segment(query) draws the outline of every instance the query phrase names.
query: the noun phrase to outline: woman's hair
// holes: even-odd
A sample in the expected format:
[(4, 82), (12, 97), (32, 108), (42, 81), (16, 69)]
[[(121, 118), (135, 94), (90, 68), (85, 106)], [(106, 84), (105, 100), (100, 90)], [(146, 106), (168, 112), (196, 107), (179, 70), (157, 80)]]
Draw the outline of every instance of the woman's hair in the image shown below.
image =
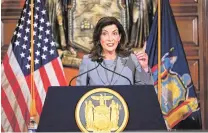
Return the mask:
[(113, 25), (114, 23), (118, 29), (119, 33), (121, 37), (120, 42), (117, 47), (116, 49), (117, 55), (121, 57), (125, 57), (129, 56), (131, 52), (130, 52), (129, 48), (126, 47), (126, 35), (123, 27), (119, 21), (114, 17), (103, 17), (98, 21), (93, 33), (93, 38), (92, 42), (94, 45), (91, 51), (90, 52), (90, 56), (92, 60), (92, 61), (96, 61), (97, 59), (101, 57), (103, 58), (102, 53), (102, 47), (100, 43), (100, 37), (102, 33), (102, 29), (106, 26)]

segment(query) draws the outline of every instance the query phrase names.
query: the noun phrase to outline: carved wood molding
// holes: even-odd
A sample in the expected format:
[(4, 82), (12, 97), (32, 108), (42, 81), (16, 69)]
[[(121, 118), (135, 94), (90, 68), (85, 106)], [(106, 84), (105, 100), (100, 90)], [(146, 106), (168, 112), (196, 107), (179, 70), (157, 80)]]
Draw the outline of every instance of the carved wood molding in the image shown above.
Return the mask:
[[(24, 3), (24, 0), (4, 0), (1, 4), (1, 20), (3, 24), (3, 26), (4, 28), (4, 24), (10, 22), (10, 24), (12, 19), (12, 22), (19, 19)], [(9, 44), (2, 44), (1, 51), (1, 58), (2, 60), (9, 46)], [(2, 41), (1, 43), (3, 43)]]
[(16, 19), (14, 20), (18, 19), (22, 10), (24, 2), (23, 4), (23, 0), (6, 0), (2, 3), (1, 8), (1, 12), (2, 10), (1, 17), (2, 21), (6, 19), (8, 20), (9, 19)]

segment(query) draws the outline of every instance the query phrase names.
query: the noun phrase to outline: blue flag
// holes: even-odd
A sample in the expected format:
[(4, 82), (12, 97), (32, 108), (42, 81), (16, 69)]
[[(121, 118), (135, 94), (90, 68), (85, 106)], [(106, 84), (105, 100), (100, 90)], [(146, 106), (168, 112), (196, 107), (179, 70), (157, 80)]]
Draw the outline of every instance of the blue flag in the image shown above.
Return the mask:
[[(162, 112), (166, 121), (167, 125), (170, 129), (201, 129), (201, 116), (198, 101), (196, 97), (195, 88), (192, 81), (185, 54), (176, 24), (170, 5), (169, 0), (163, 0), (161, 7), (161, 67), (161, 78), (162, 82), (161, 107)], [(157, 93), (158, 81), (158, 51), (157, 40), (158, 32), (157, 34), (158, 26), (158, 17), (156, 13), (152, 26), (150, 34), (147, 42), (146, 51), (149, 57), (149, 66), (151, 67), (153, 75), (154, 83), (155, 88)]]

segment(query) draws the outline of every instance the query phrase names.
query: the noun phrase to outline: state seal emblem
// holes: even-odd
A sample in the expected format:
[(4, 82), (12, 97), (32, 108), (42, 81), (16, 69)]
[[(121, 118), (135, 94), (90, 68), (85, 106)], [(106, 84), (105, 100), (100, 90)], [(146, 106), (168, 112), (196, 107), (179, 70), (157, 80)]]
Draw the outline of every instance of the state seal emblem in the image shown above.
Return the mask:
[(97, 88), (88, 92), (84, 95), (82, 96), (77, 105), (75, 110), (75, 114), (76, 122), (79, 128), (82, 132), (119, 132), (123, 131), (127, 124), (128, 123), (129, 115), (128, 107), (125, 101), (120, 94), (113, 90), (106, 88)]

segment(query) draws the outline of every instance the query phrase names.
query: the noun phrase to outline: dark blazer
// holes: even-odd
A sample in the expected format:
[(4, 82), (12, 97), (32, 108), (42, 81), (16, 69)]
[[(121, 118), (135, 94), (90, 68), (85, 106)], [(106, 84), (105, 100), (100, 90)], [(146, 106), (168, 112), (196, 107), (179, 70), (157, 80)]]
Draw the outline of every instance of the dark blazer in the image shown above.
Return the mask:
[[(133, 54), (132, 54), (128, 57), (118, 57), (116, 65), (115, 73), (116, 72), (126, 77), (130, 80), (132, 84), (153, 84), (153, 79), (151, 75), (153, 74), (145, 72), (139, 63), (135, 55)], [(99, 66), (99, 67), (83, 75), (78, 77), (77, 80), (76, 84), (77, 86), (86, 85), (91, 85), (89, 86), (98, 85), (109, 85), (108, 81), (107, 83), (107, 78), (105, 72), (106, 70), (101, 66)], [(83, 73), (91, 69), (95, 68), (98, 64), (97, 62), (91, 61), (91, 58), (89, 58), (89, 55), (84, 55), (82, 62), (79, 68), (79, 74)], [(128, 80), (119, 75), (115, 74), (112, 80), (111, 85), (128, 85), (130, 84)]]

